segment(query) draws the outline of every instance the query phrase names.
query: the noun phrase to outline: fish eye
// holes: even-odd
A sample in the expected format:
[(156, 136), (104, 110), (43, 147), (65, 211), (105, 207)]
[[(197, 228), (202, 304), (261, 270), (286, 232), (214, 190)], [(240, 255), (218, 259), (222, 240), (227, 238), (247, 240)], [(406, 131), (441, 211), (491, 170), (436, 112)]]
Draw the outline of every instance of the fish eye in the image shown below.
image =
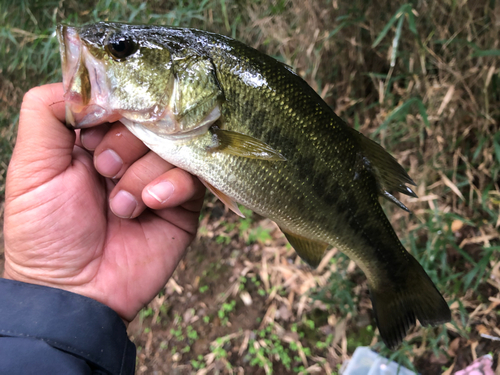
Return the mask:
[(122, 35), (117, 35), (115, 34), (110, 37), (106, 46), (105, 47), (106, 51), (116, 60), (120, 61), (128, 57), (137, 51), (138, 45), (130, 38), (126, 36)]

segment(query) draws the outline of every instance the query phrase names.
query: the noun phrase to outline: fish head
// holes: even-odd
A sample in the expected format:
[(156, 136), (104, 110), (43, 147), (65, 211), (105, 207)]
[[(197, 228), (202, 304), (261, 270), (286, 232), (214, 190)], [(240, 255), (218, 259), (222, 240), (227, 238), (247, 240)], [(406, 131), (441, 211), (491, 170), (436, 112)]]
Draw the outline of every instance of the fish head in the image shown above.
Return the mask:
[[(114, 121), (125, 120), (148, 127), (162, 134), (176, 134), (189, 132), (201, 124), (193, 114), (193, 109), (199, 108), (200, 98), (204, 97), (203, 93), (190, 92), (188, 82), (202, 82), (207, 79), (205, 65), (199, 62), (205, 60), (191, 48), (183, 49), (183, 55), (172, 53), (168, 35), (160, 35), (162, 30), (158, 30), (153, 27), (101, 22), (96, 24), (74, 27), (59, 25), (57, 30), (62, 63), (64, 94), (66, 105), (66, 121), (76, 128), (83, 128)], [(190, 63), (187, 70), (191, 76), (186, 78), (185, 72), (180, 79), (173, 69), (174, 60), (196, 61), (196, 64)], [(206, 104), (200, 116), (207, 116), (213, 108), (208, 108)], [(219, 117), (217, 113), (211, 117)], [(189, 116), (183, 116), (187, 112)]]

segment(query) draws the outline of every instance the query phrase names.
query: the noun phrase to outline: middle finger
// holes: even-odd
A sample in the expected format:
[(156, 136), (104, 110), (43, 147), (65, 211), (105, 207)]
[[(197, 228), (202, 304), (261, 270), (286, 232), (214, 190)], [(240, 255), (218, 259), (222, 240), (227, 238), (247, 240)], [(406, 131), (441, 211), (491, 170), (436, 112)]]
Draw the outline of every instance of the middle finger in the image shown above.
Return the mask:
[(94, 154), (94, 164), (97, 171), (103, 176), (111, 178), (118, 178), (122, 177), (126, 170), (136, 161), (148, 152), (148, 148), (137, 138), (120, 122), (115, 122), (104, 136), (99, 144), (96, 148)]
[(127, 170), (123, 176), (116, 185), (110, 195), (110, 207), (116, 216), (123, 218), (133, 218), (139, 216), (144, 210), (146, 206), (142, 198), (142, 194), (144, 189), (149, 183), (168, 171), (175, 167), (152, 152), (148, 153), (132, 164)]

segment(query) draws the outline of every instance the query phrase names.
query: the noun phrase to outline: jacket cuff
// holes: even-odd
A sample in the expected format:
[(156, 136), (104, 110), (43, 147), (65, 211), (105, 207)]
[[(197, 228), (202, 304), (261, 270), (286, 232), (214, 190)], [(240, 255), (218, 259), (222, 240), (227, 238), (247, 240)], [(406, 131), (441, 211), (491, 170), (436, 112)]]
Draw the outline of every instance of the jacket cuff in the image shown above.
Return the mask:
[(128, 338), (125, 325), (117, 313), (110, 308), (90, 298), (59, 289), (0, 278), (0, 336), (39, 339), (53, 347), (62, 350), (85, 360), (93, 367), (114, 374), (133, 374), (135, 369), (136, 350), (134, 344)]

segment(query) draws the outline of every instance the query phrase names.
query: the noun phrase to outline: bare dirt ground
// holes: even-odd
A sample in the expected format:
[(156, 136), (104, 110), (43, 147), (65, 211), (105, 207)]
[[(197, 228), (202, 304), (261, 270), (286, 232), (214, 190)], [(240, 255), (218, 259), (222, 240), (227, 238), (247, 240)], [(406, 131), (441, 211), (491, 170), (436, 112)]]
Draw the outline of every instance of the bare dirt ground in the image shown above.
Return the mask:
[[(151, 303), (146, 313), (138, 317), (129, 327), (129, 333), (138, 347), (138, 374), (172, 373), (176, 374), (205, 373), (247, 373), (266, 374), (266, 366), (256, 365), (249, 353), (249, 340), (265, 346), (267, 336), (259, 340), (261, 334), (270, 323), (281, 328), (271, 330), (285, 343), (301, 342), (302, 347), (315, 348), (313, 355), (299, 361), (314, 374), (336, 372), (344, 361), (348, 359), (357, 345), (372, 345), (378, 341), (372, 334), (366, 334), (366, 328), (374, 323), (366, 283), (360, 271), (350, 264), (344, 276), (352, 282), (352, 289), (345, 291), (353, 294), (359, 310), (355, 316), (332, 315), (331, 308), (309, 297), (308, 292), (318, 287), (318, 281), (331, 274), (326, 269), (312, 270), (297, 261), (296, 256), (287, 246), (281, 232), (268, 220), (255, 217), (254, 227), (268, 227), (272, 241), (250, 245), (234, 234), (228, 244), (217, 244), (217, 237), (228, 224), (238, 219), (231, 213), (218, 217), (224, 208), (218, 203), (209, 203), (216, 214), (205, 217), (200, 233), (163, 293)], [(420, 352), (416, 346), (411, 354), (416, 369), (423, 374), (453, 373), (466, 367), (476, 358), (489, 353), (494, 355), (497, 374), (500, 370), (496, 353), (500, 353), (500, 342), (480, 337), (480, 328), (474, 328), (469, 339), (449, 331), (450, 341), (447, 352), (435, 354), (423, 341)], [(260, 284), (247, 282), (242, 289), (240, 278), (265, 280), (266, 272), (271, 282), (270, 293), (259, 293)], [(329, 348), (319, 349), (315, 344), (330, 333), (334, 336)], [(276, 360), (270, 368), (273, 373), (282, 374), (291, 372)], [(483, 284), (481, 294), (486, 298), (496, 292), (494, 288)], [(234, 301), (234, 306), (222, 315), (221, 306)], [(281, 283), (282, 299), (271, 291)], [(422, 336), (422, 331), (414, 330), (407, 339)], [(198, 370), (192, 365), (200, 361), (208, 366)], [(309, 330), (303, 327), (306, 321), (314, 323)], [(224, 355), (217, 355), (219, 347), (223, 349)], [(483, 310), (476, 312), (488, 319)], [(189, 332), (196, 332), (195, 338), (190, 338)], [(460, 257), (455, 255), (455, 261), (460, 262)], [(294, 330), (293, 325), (298, 325), (300, 330)], [(245, 303), (247, 293), (250, 303)]]
[[(315, 350), (314, 357), (298, 351), (296, 360), (314, 373), (335, 372), (352, 353), (356, 345), (368, 345), (377, 342), (373, 334), (363, 337), (364, 329), (373, 323), (366, 284), (359, 271), (350, 265), (345, 276), (352, 282), (353, 288), (345, 292), (355, 294), (359, 310), (356, 316), (333, 317), (331, 308), (302, 294), (317, 287), (332, 273), (324, 267), (313, 271), (299, 261), (278, 229), (268, 220), (253, 214), (248, 230), (241, 232), (236, 228), (240, 219), (231, 213), (224, 212), (222, 204), (209, 196), (199, 234), (165, 288), (129, 326), (129, 335), (138, 347), (137, 374), (200, 374), (213, 373), (264, 374), (270, 369), (277, 375), (291, 372), (280, 360), (267, 367), (249, 354), (249, 342), (265, 345), (270, 336), (259, 337), (271, 324), (276, 324), (271, 331), (283, 343), (297, 342), (304, 348), (313, 347), (328, 334), (335, 336), (329, 347)], [(475, 324), (468, 339), (449, 331), (450, 342), (445, 354), (435, 355), (431, 349), (413, 352), (413, 363), (421, 374), (438, 374), (451, 367), (453, 373), (465, 367), (478, 357), (489, 353), (495, 356), (496, 374), (500, 373), (498, 362), (500, 342), (482, 338), (479, 333), (488, 331), (485, 325)], [(271, 237), (248, 245), (248, 234), (254, 228), (263, 228)], [(495, 289), (487, 284), (481, 285), (480, 298), (487, 298), (495, 293)], [(476, 308), (475, 312), (491, 325), (491, 319), (486, 311)], [(0, 272), (3, 272), (3, 238), (0, 230)], [(314, 322), (314, 327), (294, 329), (296, 325), (302, 326), (304, 321)], [(450, 253), (450, 259), (458, 263), (464, 260), (459, 254)], [(480, 246), (470, 246), (468, 253), (472, 256), (480, 250)], [(417, 337), (423, 333), (415, 330), (406, 340)], [(267, 278), (271, 284), (260, 283)], [(464, 237), (469, 229), (464, 228)], [(352, 342), (353, 335), (358, 340)]]
[[(452, 322), (433, 329), (414, 327), (398, 351), (390, 352), (379, 343), (365, 277), (353, 262), (331, 249), (317, 270), (312, 270), (299, 260), (275, 225), (253, 214), (242, 220), (227, 212), (211, 195), (206, 202), (198, 236), (166, 287), (130, 326), (129, 331), (138, 349), (138, 374), (287, 373), (337, 373), (341, 364), (349, 358), (357, 346), (368, 346), (423, 374), (453, 374), (484, 354), (491, 354), (496, 375), (500, 375), (500, 217), (500, 78), (498, 38), (500, 27), (500, 2), (488, 1), (421, 1), (402, 4), (392, 1), (369, 2), (361, 0), (323, 2), (311, 0), (282, 1), (212, 0), (200, 2), (149, 2), (125, 0), (111, 6), (106, 2), (95, 2), (91, 12), (88, 4), (69, 0), (57, 3), (48, 12), (43, 2), (31, 2), (30, 13), (14, 6), (1, 14), (0, 50), (5, 51), (0, 66), (0, 193), (5, 183), (5, 172), (14, 138), (21, 97), (28, 88), (58, 77), (57, 41), (46, 37), (53, 34), (54, 20), (84, 23), (95, 20), (128, 19), (135, 13), (137, 23), (147, 23), (174, 12), (169, 21), (234, 36), (292, 66), (346, 122), (386, 147), (415, 180), (418, 198), (402, 198), (413, 214), (384, 205), (398, 236), (436, 282), (452, 309)], [(3, 267), (3, 242), (0, 222), (0, 272)], [(196, 10), (203, 3), (206, 9)]]

